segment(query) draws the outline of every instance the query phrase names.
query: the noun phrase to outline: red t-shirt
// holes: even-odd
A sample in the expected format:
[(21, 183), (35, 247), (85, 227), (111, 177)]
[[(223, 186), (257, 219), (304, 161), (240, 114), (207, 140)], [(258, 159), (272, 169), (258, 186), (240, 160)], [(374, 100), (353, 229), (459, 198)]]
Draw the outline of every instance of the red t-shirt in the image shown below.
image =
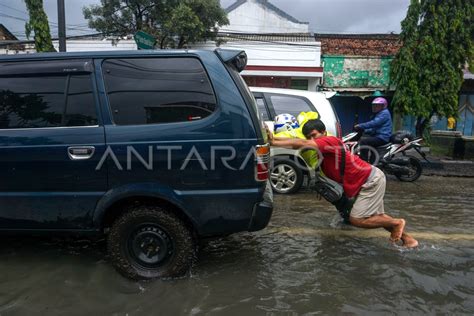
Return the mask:
[[(325, 136), (313, 140), (317, 145), (320, 152), (320, 157), (322, 154), (322, 161), (321, 168), (325, 175), (336, 182), (341, 183), (340, 169), (341, 147), (343, 144), (341, 140), (333, 136)], [(359, 193), (361, 186), (365, 183), (371, 172), (372, 166), (368, 163), (346, 150), (344, 177), (343, 189), (348, 197), (354, 197)]]

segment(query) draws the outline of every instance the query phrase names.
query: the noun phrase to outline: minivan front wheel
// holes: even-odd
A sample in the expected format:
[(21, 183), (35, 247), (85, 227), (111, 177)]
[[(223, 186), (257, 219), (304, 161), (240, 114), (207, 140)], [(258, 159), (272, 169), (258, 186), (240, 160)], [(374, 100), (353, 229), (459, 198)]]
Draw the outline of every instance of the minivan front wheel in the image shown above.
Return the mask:
[(303, 173), (296, 163), (290, 159), (286, 158), (276, 158), (273, 162), (273, 167), (270, 174), (270, 181), (273, 191), (280, 194), (291, 194), (297, 192), (301, 188), (303, 181)]
[(107, 241), (108, 249), (111, 262), (120, 273), (129, 278), (137, 280), (161, 278), (169, 278), (182, 276), (188, 272), (195, 256), (195, 243), (192, 233), (185, 223), (174, 214), (157, 206), (137, 205), (131, 207), (120, 217), (115, 221), (110, 230)]

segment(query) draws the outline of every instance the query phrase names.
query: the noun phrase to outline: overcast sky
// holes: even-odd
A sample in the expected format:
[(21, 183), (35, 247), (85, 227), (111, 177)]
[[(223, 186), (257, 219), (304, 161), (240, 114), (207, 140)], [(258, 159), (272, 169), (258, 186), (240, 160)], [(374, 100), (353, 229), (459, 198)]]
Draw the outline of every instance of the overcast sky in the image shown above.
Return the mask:
[[(317, 33), (400, 33), (400, 22), (405, 16), (410, 0), (268, 0), (273, 4), (302, 22), (309, 22), (311, 31)], [(11, 32), (19, 38), (24, 38), (24, 27), (25, 21), (28, 17), (25, 5), (23, 0), (0, 0), (0, 23), (5, 25)], [(100, 3), (100, 0), (65, 0), (66, 6), (66, 22), (68, 26), (67, 35), (78, 35), (94, 33), (94, 30), (89, 30), (82, 14), (82, 6)], [(57, 36), (57, 0), (43, 0), (46, 12), (48, 15), (53, 36)], [(221, 0), (221, 5), (225, 8), (232, 4), (235, 0)]]

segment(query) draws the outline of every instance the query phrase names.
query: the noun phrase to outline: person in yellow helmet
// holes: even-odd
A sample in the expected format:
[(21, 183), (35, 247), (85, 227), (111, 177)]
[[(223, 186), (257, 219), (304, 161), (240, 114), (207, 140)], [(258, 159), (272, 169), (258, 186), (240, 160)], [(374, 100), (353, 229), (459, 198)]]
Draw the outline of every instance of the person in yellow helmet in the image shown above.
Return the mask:
[(450, 116), (447, 120), (447, 129), (450, 131), (454, 131), (456, 127), (456, 119), (452, 116)]

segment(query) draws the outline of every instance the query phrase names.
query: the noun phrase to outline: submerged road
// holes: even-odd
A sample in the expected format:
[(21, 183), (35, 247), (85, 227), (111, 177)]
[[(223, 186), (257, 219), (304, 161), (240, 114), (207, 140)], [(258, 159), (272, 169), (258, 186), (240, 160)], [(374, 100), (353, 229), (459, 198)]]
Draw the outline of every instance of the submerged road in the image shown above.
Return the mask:
[(403, 183), (391, 178), (387, 181), (386, 213), (407, 219), (407, 228), (420, 242), (419, 249), (409, 250), (391, 245), (388, 241), (388, 233), (381, 229), (364, 230), (341, 224), (337, 213), (329, 203), (317, 200), (312, 192), (306, 191), (290, 196), (276, 196), (274, 216), (268, 228), (259, 232), (238, 234), (223, 238), (203, 241), (197, 264), (189, 277), (179, 280), (147, 282), (131, 282), (118, 275), (108, 263), (102, 242), (27, 239), (9, 238), (0, 241), (0, 315), (243, 315), (282, 314), (286, 315), (341, 314), (474, 314), (474, 178), (423, 177), (415, 183)]

